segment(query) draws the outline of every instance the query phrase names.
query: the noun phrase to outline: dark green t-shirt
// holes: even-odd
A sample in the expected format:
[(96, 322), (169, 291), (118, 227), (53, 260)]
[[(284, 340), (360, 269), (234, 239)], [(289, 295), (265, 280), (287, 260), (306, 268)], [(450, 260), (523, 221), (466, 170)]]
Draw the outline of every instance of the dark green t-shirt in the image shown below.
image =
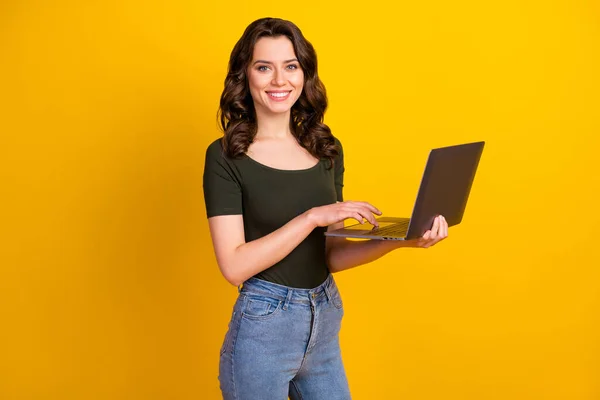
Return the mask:
[[(343, 154), (340, 142), (336, 139), (340, 152), (331, 169), (329, 159), (323, 159), (313, 167), (301, 170), (282, 170), (269, 167), (258, 162), (245, 155), (238, 159), (230, 159), (224, 153), (220, 138), (211, 144), (207, 149), (203, 183), (206, 208), (208, 218), (221, 215), (243, 215), (246, 242), (256, 240), (278, 229), (297, 216), (314, 207), (335, 203), (342, 200), (343, 176), (344, 171)], [(284, 259), (267, 269), (257, 274), (256, 278), (291, 287), (302, 288), (313, 288), (323, 283), (329, 274), (325, 254), (325, 228), (318, 227)]]

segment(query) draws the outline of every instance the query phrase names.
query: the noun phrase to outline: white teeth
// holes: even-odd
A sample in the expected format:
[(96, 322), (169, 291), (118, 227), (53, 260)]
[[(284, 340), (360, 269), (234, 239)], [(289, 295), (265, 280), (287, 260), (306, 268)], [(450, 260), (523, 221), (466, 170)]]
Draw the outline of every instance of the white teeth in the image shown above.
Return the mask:
[(285, 92), (281, 93), (269, 93), (269, 95), (274, 97), (281, 98), (285, 97), (290, 93), (288, 92)]

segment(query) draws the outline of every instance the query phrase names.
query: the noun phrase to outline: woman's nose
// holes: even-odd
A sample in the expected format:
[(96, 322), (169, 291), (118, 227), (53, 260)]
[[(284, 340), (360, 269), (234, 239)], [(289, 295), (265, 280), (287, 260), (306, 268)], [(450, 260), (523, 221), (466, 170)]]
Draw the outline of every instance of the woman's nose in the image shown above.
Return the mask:
[(285, 84), (285, 81), (284, 72), (279, 70), (275, 70), (273, 77), (273, 81), (272, 81), (274, 85), (281, 86)]

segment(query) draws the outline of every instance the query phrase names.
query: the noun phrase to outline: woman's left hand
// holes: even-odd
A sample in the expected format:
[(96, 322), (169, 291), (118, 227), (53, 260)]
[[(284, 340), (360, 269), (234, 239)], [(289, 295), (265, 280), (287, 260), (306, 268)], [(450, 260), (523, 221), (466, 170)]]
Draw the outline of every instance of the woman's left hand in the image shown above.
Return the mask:
[(402, 247), (428, 248), (445, 239), (448, 237), (448, 226), (447, 222), (444, 217), (440, 215), (435, 218), (431, 229), (425, 232), (425, 233), (421, 238), (404, 241)]

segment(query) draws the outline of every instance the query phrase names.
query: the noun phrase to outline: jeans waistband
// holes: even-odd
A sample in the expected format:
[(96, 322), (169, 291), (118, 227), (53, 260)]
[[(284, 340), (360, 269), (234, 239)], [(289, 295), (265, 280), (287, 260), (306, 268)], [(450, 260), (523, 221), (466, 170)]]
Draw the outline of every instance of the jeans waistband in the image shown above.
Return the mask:
[(246, 281), (242, 286), (239, 293), (248, 294), (261, 295), (285, 301), (285, 306), (289, 303), (295, 303), (310, 304), (325, 295), (329, 301), (336, 290), (337, 292), (337, 287), (331, 274), (329, 274), (325, 281), (320, 285), (311, 289), (294, 288), (277, 284), (256, 278), (252, 278)]

